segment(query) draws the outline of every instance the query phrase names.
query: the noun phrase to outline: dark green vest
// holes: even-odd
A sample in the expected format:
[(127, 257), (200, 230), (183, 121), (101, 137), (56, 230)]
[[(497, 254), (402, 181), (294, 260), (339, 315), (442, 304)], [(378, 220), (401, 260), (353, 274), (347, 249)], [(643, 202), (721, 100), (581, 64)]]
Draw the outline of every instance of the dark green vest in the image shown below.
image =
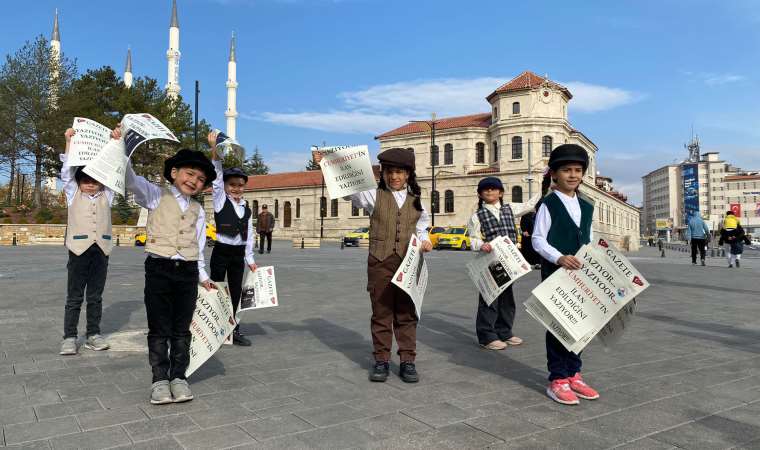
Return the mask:
[[(575, 224), (561, 200), (555, 192), (542, 199), (548, 210), (552, 223), (547, 235), (547, 242), (564, 255), (573, 255), (584, 245), (590, 242), (590, 235), (593, 216), (593, 205), (579, 197), (578, 198), (581, 210), (580, 228)], [(542, 259), (542, 280), (546, 278), (560, 267)]]

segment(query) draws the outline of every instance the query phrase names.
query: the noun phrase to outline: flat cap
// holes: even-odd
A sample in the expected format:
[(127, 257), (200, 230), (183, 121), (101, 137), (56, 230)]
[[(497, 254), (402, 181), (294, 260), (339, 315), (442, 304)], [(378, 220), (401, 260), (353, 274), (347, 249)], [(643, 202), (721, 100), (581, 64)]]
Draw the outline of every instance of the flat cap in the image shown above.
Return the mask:
[(393, 166), (407, 169), (411, 171), (415, 171), (415, 156), (413, 151), (402, 148), (392, 148), (382, 152), (378, 155), (378, 159), (382, 165), (389, 166)]

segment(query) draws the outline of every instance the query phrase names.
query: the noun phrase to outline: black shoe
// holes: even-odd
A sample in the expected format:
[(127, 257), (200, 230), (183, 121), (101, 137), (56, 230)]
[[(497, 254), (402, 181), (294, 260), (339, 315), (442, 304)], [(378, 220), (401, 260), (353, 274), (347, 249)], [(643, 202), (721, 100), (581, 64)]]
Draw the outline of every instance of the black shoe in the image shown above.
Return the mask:
[(402, 362), (400, 365), (399, 377), (400, 375), (401, 380), (407, 383), (416, 383), (419, 381), (419, 377), (413, 362)]
[(737, 260), (736, 263), (736, 267), (739, 268), (740, 268), (740, 260)]
[(706, 263), (704, 259), (701, 260), (701, 265), (704, 266), (706, 266)]
[(369, 376), (369, 380), (375, 382), (384, 382), (387, 380), (389, 373), (389, 363), (386, 361), (375, 361), (374, 366)]
[(234, 345), (243, 346), (251, 346), (251, 341), (238, 332), (233, 332), (233, 343)]
[(267, 250), (267, 253), (270, 254), (271, 252), (271, 250)]

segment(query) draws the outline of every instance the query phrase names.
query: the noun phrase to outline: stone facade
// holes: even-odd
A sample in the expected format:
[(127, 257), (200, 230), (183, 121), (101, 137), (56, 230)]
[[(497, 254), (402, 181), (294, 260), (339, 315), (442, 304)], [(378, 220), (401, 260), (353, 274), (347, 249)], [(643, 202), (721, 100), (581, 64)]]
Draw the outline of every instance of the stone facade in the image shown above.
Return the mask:
[[(64, 224), (0, 224), (0, 245), (13, 245), (13, 238), (16, 237), (16, 245), (57, 245), (64, 246), (64, 240), (67, 226)], [(145, 232), (146, 228), (126, 225), (112, 225), (112, 237), (114, 245), (125, 246), (134, 246), (135, 235)]]

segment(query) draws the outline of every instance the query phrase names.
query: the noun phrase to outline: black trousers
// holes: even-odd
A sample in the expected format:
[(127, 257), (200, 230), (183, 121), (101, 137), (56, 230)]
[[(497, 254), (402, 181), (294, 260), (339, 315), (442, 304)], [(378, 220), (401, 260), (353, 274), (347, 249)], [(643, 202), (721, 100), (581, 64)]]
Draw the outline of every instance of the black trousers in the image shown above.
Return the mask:
[[(245, 269), (245, 246), (237, 246), (224, 244), (217, 242), (214, 246), (210, 260), (210, 267), (211, 271), (210, 276), (213, 281), (224, 282), (226, 277), (230, 293), (233, 306), (233, 311), (237, 312), (241, 298), (243, 277)], [(239, 331), (239, 324), (235, 329)]]
[(184, 379), (186, 370), (189, 364), (189, 350), (191, 339), (190, 326), (195, 308), (198, 290), (198, 268), (197, 261), (180, 261), (161, 258), (147, 257), (145, 263), (145, 286), (144, 293), (149, 331), (148, 338), (149, 361), (153, 375), (153, 382), (178, 378)]
[(490, 306), (486, 304), (481, 295), (479, 295), (476, 323), (476, 331), (478, 342), (482, 345), (486, 345), (495, 340), (505, 340), (513, 337), (512, 329), (515, 317), (515, 302), (511, 285), (493, 301)]
[[(549, 371), (549, 381), (571, 377), (581, 371), (582, 366), (581, 353), (576, 354), (566, 349), (564, 346), (551, 332), (547, 331), (546, 336), (547, 367)], [(542, 271), (541, 275), (542, 281), (549, 277), (549, 276), (560, 267), (553, 264), (542, 258)]]
[(105, 285), (109, 257), (105, 255), (97, 244), (94, 244), (79, 256), (70, 251), (67, 267), (68, 271), (67, 294), (64, 317), (64, 338), (78, 338), (78, 325), (82, 304), (84, 300), (86, 290), (86, 299), (87, 305), (86, 310), (87, 330), (85, 334), (89, 337), (100, 333), (100, 324), (102, 313), (102, 295)]
[(269, 252), (271, 251), (272, 239), (272, 232), (270, 231), (268, 232), (259, 232), (260, 242), (259, 250), (261, 254), (262, 253), (264, 252), (264, 242), (266, 239), (267, 243), (267, 251)]
[(706, 258), (706, 239), (697, 239), (691, 238), (691, 254), (692, 262), (696, 264), (697, 260), (697, 251), (699, 251), (700, 259), (703, 260)]

